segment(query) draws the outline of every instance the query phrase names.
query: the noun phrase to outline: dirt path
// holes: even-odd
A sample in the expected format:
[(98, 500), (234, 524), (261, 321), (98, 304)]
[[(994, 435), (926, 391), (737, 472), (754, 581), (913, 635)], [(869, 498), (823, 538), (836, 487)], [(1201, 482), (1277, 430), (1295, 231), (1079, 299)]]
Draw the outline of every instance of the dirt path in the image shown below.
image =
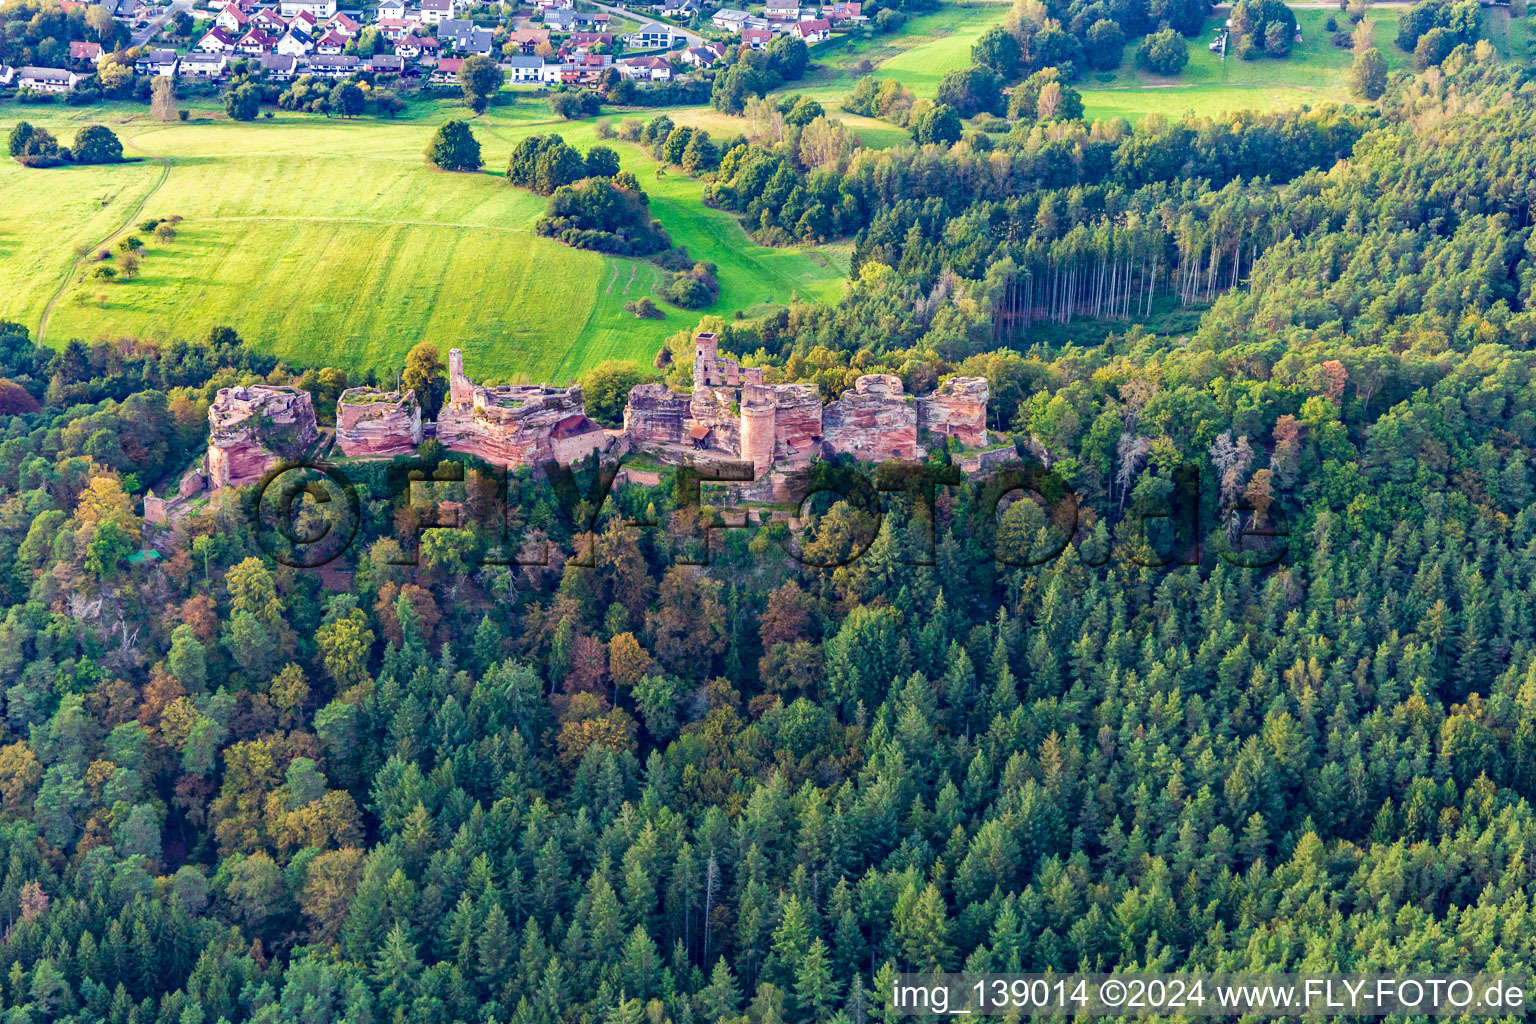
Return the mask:
[(142, 196), (123, 221), (104, 238), (90, 247), (84, 255), (77, 256), (68, 268), (59, 285), (45, 306), (40, 318), (36, 336), (36, 344), (43, 344), (51, 315), (58, 302), (73, 280), (77, 270), (91, 253), (108, 246), (131, 225), (141, 213), (149, 200), (166, 182), (172, 165), (168, 157), (154, 155), (143, 149), (131, 140), (125, 140), (125, 146), (161, 163), (162, 169), (160, 177), (150, 189)]

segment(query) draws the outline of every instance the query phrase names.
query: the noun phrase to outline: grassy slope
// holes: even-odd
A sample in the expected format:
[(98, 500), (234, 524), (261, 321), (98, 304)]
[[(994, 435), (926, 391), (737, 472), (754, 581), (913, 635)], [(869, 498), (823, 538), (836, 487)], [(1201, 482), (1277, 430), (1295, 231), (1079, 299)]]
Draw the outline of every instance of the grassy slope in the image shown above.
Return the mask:
[[(228, 322), (255, 344), (295, 360), (356, 368), (393, 366), (420, 339), (465, 347), (477, 372), (507, 379), (566, 379), (605, 357), (649, 359), (664, 336), (696, 321), (698, 314), (667, 307), (667, 319), (640, 321), (622, 311), (623, 302), (652, 292), (664, 277), (652, 264), (571, 249), (531, 233), (545, 200), (505, 186), (498, 177), (516, 140), (535, 131), (561, 131), (582, 149), (596, 141), (593, 124), (551, 124), (539, 105), (525, 101), (476, 123), (489, 174), (447, 175), (425, 168), (420, 157), (433, 126), (454, 111), (424, 103), (399, 122), (339, 122), (294, 113), (239, 126), (200, 110), (191, 122), (165, 126), (142, 119), (142, 107), (105, 111), (131, 149), (166, 157), (171, 167), (162, 186), (162, 163), (148, 159), (114, 167), (28, 171), (10, 164), (0, 168), (1, 316), (34, 326), (75, 260), (74, 246), (101, 242), (123, 225), (154, 216), (182, 215), (178, 237), (166, 244), (151, 238), (138, 280), (108, 284), (73, 273), (51, 316), (46, 340), (128, 334), (154, 339), (193, 336)], [(675, 171), (657, 180), (655, 163), (637, 148), (617, 143), (623, 163), (640, 177), (674, 240), (719, 265), (723, 292), (713, 311), (727, 311), (794, 294), (833, 298), (842, 288), (843, 272), (821, 253), (754, 246), (728, 214), (703, 207), (699, 183)], [(7, 131), (18, 115), (52, 128), (66, 142), (86, 118), (104, 113), (61, 107), (0, 108), (0, 130)]]

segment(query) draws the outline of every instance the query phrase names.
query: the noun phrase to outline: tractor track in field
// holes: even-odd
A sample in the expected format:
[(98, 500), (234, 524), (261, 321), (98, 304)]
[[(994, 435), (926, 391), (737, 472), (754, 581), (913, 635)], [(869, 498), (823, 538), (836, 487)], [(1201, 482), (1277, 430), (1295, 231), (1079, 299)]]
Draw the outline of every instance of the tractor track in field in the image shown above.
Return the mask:
[(125, 141), (125, 146), (160, 162), (162, 168), (160, 177), (131, 210), (123, 222), (100, 241), (90, 246), (85, 254), (77, 256), (67, 269), (58, 287), (48, 301), (41, 314), (37, 331), (36, 343), (41, 345), (44, 341), (51, 314), (74, 278), (75, 273), (91, 252), (107, 247), (121, 234), (132, 225), (150, 199), (167, 181), (172, 164), (169, 157), (149, 153), (130, 139)]

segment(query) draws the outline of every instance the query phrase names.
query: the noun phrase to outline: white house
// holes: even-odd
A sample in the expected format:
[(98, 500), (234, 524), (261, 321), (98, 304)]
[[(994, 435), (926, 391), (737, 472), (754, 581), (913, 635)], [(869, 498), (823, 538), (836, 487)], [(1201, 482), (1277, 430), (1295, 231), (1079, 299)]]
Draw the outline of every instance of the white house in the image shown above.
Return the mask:
[(334, 56), (343, 53), (348, 42), (347, 38), (338, 32), (330, 31), (315, 42), (317, 54)]
[(754, 49), (764, 49), (772, 40), (775, 33), (766, 29), (746, 29), (741, 33), (742, 41)]
[(770, 19), (792, 21), (799, 20), (801, 9), (800, 4), (791, 0), (768, 0), (764, 8), (764, 16)]
[(314, 50), (314, 42), (308, 35), (301, 30), (290, 28), (277, 43), (275, 52), (296, 57), (306, 56)]
[(797, 22), (791, 29), (791, 33), (808, 43), (820, 42), (828, 38), (831, 33), (831, 23), (824, 19), (815, 19)]
[(637, 49), (667, 49), (679, 35), (673, 27), (656, 22), (650, 22), (625, 37), (626, 44)]
[(429, 81), (434, 84), (457, 84), (459, 80), (459, 73), (464, 62), (464, 58), (442, 58), (437, 63), (430, 74)]
[(0, 65), (0, 86), (8, 86), (13, 82), (16, 73), (16, 69), (9, 65)]
[(544, 58), (537, 56), (515, 55), (505, 59), (501, 64), (509, 82), (540, 82), (545, 64)]
[(172, 77), (176, 72), (178, 56), (175, 50), (163, 48), (149, 51), (146, 55), (135, 61), (135, 72), (139, 74), (157, 77)]
[(298, 59), (290, 55), (274, 54), (264, 54), (259, 59), (259, 66), (269, 79), (276, 81), (286, 81), (292, 78), (298, 65)]
[(280, 0), (279, 11), (284, 18), (291, 18), (303, 12), (309, 14), (315, 19), (317, 24), (333, 17), (337, 11), (337, 5), (336, 0)]
[(352, 55), (317, 55), (308, 59), (308, 71), (318, 77), (341, 78), (361, 69), (363, 64), (360, 58)]
[(236, 48), (236, 40), (222, 28), (215, 27), (205, 34), (193, 49), (212, 53), (233, 53)]
[(745, 11), (729, 8), (720, 8), (713, 16), (711, 21), (714, 26), (728, 32), (738, 33), (742, 31), (744, 24), (749, 16)]
[(376, 18), (381, 21), (386, 20), (399, 20), (403, 21), (405, 17), (406, 5), (403, 0), (382, 0), (376, 10)]
[(35, 92), (60, 93), (72, 92), (80, 80), (80, 75), (66, 69), (24, 66), (16, 70), (16, 81), (19, 89), (28, 89)]
[(421, 0), (420, 12), (423, 23), (428, 24), (439, 24), (453, 18), (455, 13), (455, 7), (454, 0)]
[(392, 42), (396, 42), (410, 34), (411, 24), (401, 19), (381, 19), (375, 24), (379, 31), (386, 39)]
[(725, 44), (718, 42), (710, 42), (701, 47), (691, 47), (681, 52), (680, 58), (683, 62), (699, 68), (706, 68), (711, 67), (723, 59), (726, 48)]
[(660, 13), (663, 17), (668, 17), (686, 21), (700, 12), (702, 6), (700, 0), (664, 0), (661, 6)]
[(224, 73), (227, 61), (227, 56), (223, 52), (194, 51), (182, 57), (178, 64), (177, 73), (178, 77), (199, 77), (212, 79), (220, 77)]
[(326, 22), (325, 27), (326, 32), (335, 32), (349, 39), (356, 37), (359, 33), (362, 27), (360, 23), (345, 12), (338, 12)]
[(565, 65), (557, 61), (546, 61), (540, 71), (539, 83), (544, 84), (557, 85), (562, 82), (562, 75)]
[(671, 62), (661, 55), (629, 58), (616, 65), (624, 76), (637, 81), (665, 81), (673, 78)]
[(246, 30), (252, 17), (233, 4), (227, 4), (214, 19), (215, 26), (231, 34), (237, 36)]

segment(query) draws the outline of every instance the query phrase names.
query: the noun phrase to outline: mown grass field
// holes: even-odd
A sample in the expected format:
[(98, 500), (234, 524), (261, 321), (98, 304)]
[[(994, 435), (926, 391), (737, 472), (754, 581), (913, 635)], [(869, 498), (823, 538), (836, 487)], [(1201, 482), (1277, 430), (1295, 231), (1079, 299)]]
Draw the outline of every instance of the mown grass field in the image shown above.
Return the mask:
[[(151, 123), (139, 108), (0, 107), (0, 131), (22, 118), (47, 126), (67, 143), (86, 122), (104, 120), (119, 132), (135, 161), (111, 167), (28, 170), (6, 163), (0, 173), (0, 316), (37, 328), (48, 310), (45, 341), (128, 335), (154, 340), (198, 336), (216, 324), (230, 324), (254, 345), (306, 365), (393, 368), (418, 340), (462, 347), (475, 374), (509, 380), (566, 380), (606, 357), (649, 361), (665, 336), (695, 322), (700, 314), (667, 306), (664, 320), (639, 320), (622, 310), (625, 302), (654, 292), (665, 276), (654, 264), (571, 249), (532, 232), (546, 200), (504, 184), (502, 176), (512, 146), (528, 133), (559, 131), (582, 149), (596, 142), (594, 123), (554, 123), (542, 103), (526, 99), (475, 121), (488, 173), (451, 175), (426, 168), (421, 156), (434, 125), (460, 111), (433, 103), (415, 106), (398, 122), (288, 114), (240, 125), (201, 109), (187, 123)], [(846, 267), (821, 252), (755, 246), (729, 214), (702, 206), (702, 184), (674, 170), (657, 178), (657, 165), (637, 147), (614, 142), (625, 166), (637, 174), (674, 241), (719, 266), (721, 296), (709, 312), (725, 312), (794, 296), (833, 298), (842, 291)], [(77, 250), (115, 242), (148, 217), (183, 217), (169, 243), (148, 236), (140, 277), (129, 283), (94, 279), (94, 262), (77, 258)]]

